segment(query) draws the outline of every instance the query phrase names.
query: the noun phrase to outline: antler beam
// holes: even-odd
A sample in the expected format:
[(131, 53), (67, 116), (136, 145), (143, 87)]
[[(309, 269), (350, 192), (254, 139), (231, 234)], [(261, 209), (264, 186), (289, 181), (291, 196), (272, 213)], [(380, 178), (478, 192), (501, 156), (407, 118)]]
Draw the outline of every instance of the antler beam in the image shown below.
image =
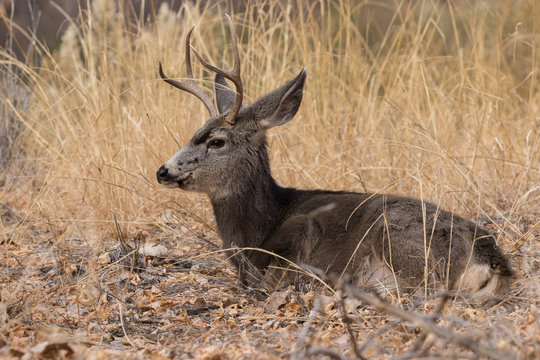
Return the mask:
[(186, 42), (185, 55), (187, 78), (185, 81), (178, 81), (170, 78), (165, 75), (163, 71), (161, 62), (159, 62), (159, 73), (161, 78), (168, 83), (173, 86), (194, 95), (201, 100), (209, 112), (211, 117), (217, 116), (217, 112), (214, 106), (213, 101), (197, 84), (193, 78), (191, 63), (190, 51), (191, 47), (190, 44), (190, 39), (193, 29), (191, 28), (186, 37)]
[(234, 83), (237, 95), (236, 96), (236, 100), (234, 105), (230, 112), (226, 115), (225, 119), (229, 124), (234, 125), (237, 116), (242, 105), (243, 97), (243, 87), (241, 79), (240, 64), (240, 58), (238, 50), (236, 34), (230, 16), (226, 14), (232, 38), (234, 55), (234, 65), (232, 70), (225, 70), (212, 65), (205, 61), (193, 47), (192, 48), (196, 56), (203, 66), (204, 66), (210, 70), (215, 72), (230, 80)]

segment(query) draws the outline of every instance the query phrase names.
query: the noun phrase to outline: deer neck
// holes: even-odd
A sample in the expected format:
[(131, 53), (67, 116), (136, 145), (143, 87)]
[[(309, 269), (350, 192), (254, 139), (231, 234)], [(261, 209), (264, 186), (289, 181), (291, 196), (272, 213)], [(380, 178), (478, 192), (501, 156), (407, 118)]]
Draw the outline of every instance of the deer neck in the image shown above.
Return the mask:
[(271, 175), (266, 148), (262, 146), (256, 159), (246, 159), (246, 166), (241, 169), (234, 169), (231, 181), (224, 186), (225, 190), (210, 196), (219, 234), (223, 241), (223, 248), (236, 247), (260, 247), (264, 241), (275, 228), (281, 218), (280, 195), (282, 189), (277, 185)]

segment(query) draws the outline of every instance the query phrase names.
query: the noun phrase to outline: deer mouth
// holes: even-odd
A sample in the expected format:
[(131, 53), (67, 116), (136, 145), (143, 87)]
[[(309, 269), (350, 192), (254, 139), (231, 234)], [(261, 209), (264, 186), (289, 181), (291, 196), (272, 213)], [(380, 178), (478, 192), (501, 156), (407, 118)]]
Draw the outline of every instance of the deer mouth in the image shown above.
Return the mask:
[(176, 181), (176, 185), (178, 188), (182, 188), (186, 185), (188, 184), (192, 174), (190, 173), (188, 173), (184, 178), (177, 180)]
[(176, 181), (176, 185), (175, 187), (181, 188), (185, 187), (188, 183), (189, 178), (190, 180), (191, 175), (188, 175), (188, 176), (181, 180)]
[(168, 188), (182, 188), (184, 187), (191, 177), (191, 172), (181, 179), (159, 179), (158, 182), (162, 185)]

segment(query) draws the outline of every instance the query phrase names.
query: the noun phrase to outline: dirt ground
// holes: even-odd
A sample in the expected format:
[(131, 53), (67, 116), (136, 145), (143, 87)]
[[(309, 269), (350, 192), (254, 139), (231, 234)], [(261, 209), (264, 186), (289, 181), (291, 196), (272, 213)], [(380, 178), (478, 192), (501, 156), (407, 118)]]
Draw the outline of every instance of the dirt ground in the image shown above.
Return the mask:
[[(143, 226), (135, 233), (123, 233), (117, 223), (110, 238), (103, 239), (104, 251), (97, 253), (84, 239), (84, 224), (79, 228), (65, 228), (24, 217), (24, 210), (16, 204), (4, 203), (0, 209), (5, 235), (23, 231), (28, 243), (16, 245), (3, 242), (0, 320), (3, 328), (0, 353), (3, 358), (34, 358), (225, 359), (319, 358), (325, 354), (330, 358), (354, 358), (355, 354), (347, 327), (348, 320), (359, 353), (365, 358), (413, 359), (418, 358), (477, 358), (477, 354), (464, 348), (461, 344), (429, 334), (422, 348), (416, 349), (424, 333), (419, 327), (351, 297), (344, 302), (348, 317), (344, 319), (339, 297), (321, 285), (314, 285), (312, 290), (300, 292), (291, 287), (261, 296), (238, 287), (235, 271), (220, 251), (220, 241), (212, 229), (182, 214), (164, 214), (160, 227)], [(517, 268), (517, 279), (510, 294), (493, 306), (474, 306), (461, 299), (450, 299), (438, 324), (454, 333), (465, 335), (493, 350), (518, 359), (534, 359), (540, 357), (539, 304), (537, 283), (540, 248), (537, 240), (512, 253), (512, 262)], [(410, 312), (431, 314), (439, 299), (427, 300), (403, 297), (385, 300)]]

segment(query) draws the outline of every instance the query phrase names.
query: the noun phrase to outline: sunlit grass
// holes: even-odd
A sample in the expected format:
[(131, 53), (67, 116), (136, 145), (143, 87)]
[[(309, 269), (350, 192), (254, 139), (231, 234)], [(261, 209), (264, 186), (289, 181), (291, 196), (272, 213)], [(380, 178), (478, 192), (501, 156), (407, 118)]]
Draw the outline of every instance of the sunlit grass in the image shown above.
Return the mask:
[[(270, 132), (269, 139), (273, 173), (281, 185), (309, 188), (345, 189), (365, 192), (388, 192), (424, 198), (469, 218), (481, 215), (506, 219), (503, 231), (516, 238), (522, 236), (514, 214), (538, 212), (540, 164), (539, 158), (538, 25), (533, 2), (491, 1), (440, 2), (436, 1), (389, 1), (373, 4), (346, 1), (268, 1), (249, 3), (244, 11), (231, 14), (239, 35), (247, 103), (284, 83), (307, 65), (308, 77), (303, 104), (296, 118), (288, 125)], [(232, 64), (231, 46), (224, 15), (229, 8), (226, 1), (204, 6), (183, 5), (177, 14), (162, 6), (149, 23), (139, 22), (126, 26), (125, 15), (107, 1), (95, 1), (80, 23), (71, 22), (58, 49), (45, 57), (40, 67), (25, 69), (31, 80), (33, 103), (24, 120), (29, 154), (40, 153), (38, 176), (43, 183), (38, 193), (28, 195), (34, 212), (53, 221), (87, 224), (86, 236), (96, 242), (110, 229), (115, 214), (129, 232), (143, 223), (154, 223), (166, 206), (180, 208), (211, 223), (212, 215), (203, 196), (162, 188), (155, 182), (155, 170), (182, 146), (206, 119), (205, 109), (194, 97), (171, 88), (158, 79), (157, 64), (162, 61), (168, 75), (179, 78), (185, 76), (183, 53), (184, 36), (194, 26), (193, 45), (212, 62), (227, 68)], [(212, 76), (195, 63), (195, 75), (210, 92)]]

